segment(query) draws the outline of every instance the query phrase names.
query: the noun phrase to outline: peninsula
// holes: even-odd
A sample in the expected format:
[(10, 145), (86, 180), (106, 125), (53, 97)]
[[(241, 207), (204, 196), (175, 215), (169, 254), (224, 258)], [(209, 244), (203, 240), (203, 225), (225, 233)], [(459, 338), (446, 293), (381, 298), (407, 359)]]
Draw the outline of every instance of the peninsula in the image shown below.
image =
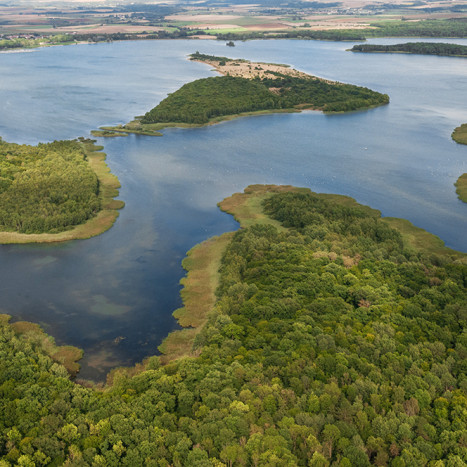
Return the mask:
[(81, 138), (73, 141), (60, 141), (34, 146), (9, 143), (0, 140), (0, 244), (13, 243), (44, 243), (88, 238), (99, 234), (111, 227), (118, 216), (118, 210), (123, 206), (123, 202), (113, 199), (118, 195), (119, 181), (111, 172), (105, 162), (106, 155), (101, 152), (102, 147), (96, 146), (93, 140)]
[(396, 465), (433, 464), (462, 465), (458, 442), (443, 443), (445, 439), (456, 439), (465, 405), (465, 307), (467, 299), (464, 281), (467, 255), (444, 247), (440, 239), (399, 219), (382, 219), (380, 213), (345, 196), (312, 193), (309, 189), (284, 186), (255, 185), (223, 201), (220, 208), (235, 215), (243, 227), (239, 231), (209, 240), (193, 250), (183, 264), (190, 271), (185, 283), (184, 308), (176, 313), (186, 332), (172, 334), (162, 347), (166, 355), (150, 357), (135, 368), (112, 370), (105, 388), (73, 384), (60, 360), (73, 371), (79, 350), (55, 348), (39, 331), (24, 323), (8, 324), (8, 317), (0, 316), (0, 385), (2, 392), (0, 417), (1, 435), (7, 440), (0, 448), (0, 455), (9, 463), (17, 465), (51, 464), (114, 465), (355, 465)]
[(460, 57), (467, 57), (467, 46), (455, 44), (447, 43), (415, 42), (410, 42), (408, 43), (387, 45), (369, 44), (359, 44), (355, 45), (349, 50), (353, 52), (374, 53), (402, 53), (411, 54), (434, 55)]
[[(456, 188), (456, 192), (458, 196), (462, 201), (467, 203), (467, 173), (463, 173), (458, 179), (455, 184)], [(452, 136), (453, 140), (460, 144), (467, 145), (467, 124), (462, 124), (453, 131)]]
[(223, 76), (200, 79), (186, 84), (173, 93), (144, 115), (127, 124), (114, 127), (104, 127), (91, 133), (95, 136), (114, 136), (131, 133), (161, 136), (160, 130), (167, 127), (195, 127), (209, 125), (237, 117), (280, 112), (298, 112), (302, 110), (318, 110), (329, 113), (363, 110), (389, 103), (388, 95), (373, 91), (367, 88), (323, 79), (298, 71), (286, 65), (272, 64), (207, 55), (197, 52), (189, 56), (191, 60), (202, 62), (212, 66)]

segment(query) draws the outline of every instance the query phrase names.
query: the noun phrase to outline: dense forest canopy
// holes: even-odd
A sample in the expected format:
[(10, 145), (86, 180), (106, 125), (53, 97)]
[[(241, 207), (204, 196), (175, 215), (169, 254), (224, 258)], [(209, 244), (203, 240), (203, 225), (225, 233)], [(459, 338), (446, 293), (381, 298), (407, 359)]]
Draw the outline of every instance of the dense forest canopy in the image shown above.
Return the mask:
[[(217, 117), (255, 111), (290, 109), (301, 107), (317, 109), (329, 112), (336, 112), (358, 110), (389, 103), (389, 96), (361, 87), (348, 84), (336, 83), (313, 77), (298, 77), (275, 73), (275, 79), (258, 77), (251, 79), (229, 76), (213, 77), (201, 79), (186, 84), (163, 100), (160, 104), (145, 114), (140, 123), (144, 124), (157, 123), (170, 123), (174, 122), (204, 124)], [(208, 57), (222, 62), (229, 59), (225, 57), (212, 57), (197, 53), (192, 55), (192, 59), (202, 60)]]
[(443, 43), (413, 42), (408, 43), (387, 45), (369, 44), (358, 44), (353, 46), (350, 50), (354, 52), (398, 52), (418, 54), (453, 56), (467, 56), (467, 46), (455, 44)]
[(462, 38), (467, 37), (467, 18), (455, 18), (453, 19), (445, 19), (401, 21), (382, 21), (370, 23), (371, 29), (339, 29), (319, 30), (299, 29), (283, 31), (279, 30), (275, 31), (258, 31), (234, 32), (222, 34), (218, 34), (217, 38), (221, 40), (237, 40), (283, 38), (311, 39), (316, 40), (349, 41), (353, 41), (364, 40), (371, 37), (433, 37), (441, 38), (445, 37)]
[(216, 307), (196, 341), (197, 357), (183, 358), (161, 367), (157, 356), (146, 361), (146, 370), (130, 378), (124, 371), (113, 374), (113, 385), (100, 392), (71, 383), (64, 368), (48, 357), (38, 340), (17, 334), (5, 319), (0, 320), (0, 453), (4, 465), (96, 465), (201, 466), (240, 465), (277, 466), (462, 466), (467, 462), (467, 324), (466, 263), (443, 255), (428, 255), (407, 245), (400, 233), (381, 220), (378, 212), (362, 206), (340, 202), (310, 193), (277, 193), (265, 198), (263, 210), (281, 226), (255, 224), (236, 233), (223, 256)]
[(442, 19), (411, 21), (390, 21), (371, 24), (375, 29), (371, 30), (365, 30), (366, 37), (370, 37), (374, 36), (381, 37), (459, 37), (467, 37), (467, 18), (455, 18), (453, 19)]
[(83, 223), (100, 209), (98, 178), (87, 162), (82, 144), (77, 141), (61, 141), (33, 146), (8, 143), (0, 140), (0, 230), (24, 233), (53, 233), (63, 231), (75, 225)]

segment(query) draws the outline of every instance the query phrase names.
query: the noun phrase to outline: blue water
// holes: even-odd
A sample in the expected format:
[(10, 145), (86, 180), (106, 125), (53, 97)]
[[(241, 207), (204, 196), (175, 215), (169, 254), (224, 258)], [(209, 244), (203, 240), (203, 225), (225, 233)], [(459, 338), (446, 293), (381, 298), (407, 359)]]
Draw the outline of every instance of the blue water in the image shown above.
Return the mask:
[[(90, 131), (102, 125), (124, 123), (145, 111), (186, 82), (215, 74), (206, 65), (187, 61), (185, 56), (193, 51), (287, 64), (311, 74), (365, 86), (391, 95), (390, 105), (365, 112), (330, 116), (312, 112), (246, 118), (198, 129), (168, 129), (161, 138), (132, 135), (126, 138), (102, 139), (111, 169), (121, 180), (120, 196), (127, 204), (113, 228), (97, 238), (54, 245), (0, 246), (1, 310), (17, 318), (38, 322), (60, 342), (85, 348), (81, 377), (101, 379), (112, 366), (132, 364), (153, 353), (168, 332), (178, 327), (170, 313), (180, 306), (179, 281), (184, 274), (180, 264), (187, 250), (204, 239), (238, 227), (231, 217), (218, 211), (215, 203), (253, 183), (273, 183), (306, 186), (315, 191), (347, 194), (382, 211), (385, 216), (403, 217), (441, 237), (449, 246), (467, 252), (467, 205), (458, 201), (453, 184), (459, 175), (467, 171), (467, 147), (453, 143), (450, 134), (455, 127), (467, 121), (467, 59), (393, 54), (355, 54), (345, 51), (350, 43), (275, 40), (238, 43), (235, 48), (227, 50), (224, 43), (212, 41), (147, 41), (46, 48), (27, 53), (0, 54), (0, 135), (7, 141), (32, 144), (41, 141), (88, 136)], [(378, 40), (372, 42), (397, 43), (402, 39)]]

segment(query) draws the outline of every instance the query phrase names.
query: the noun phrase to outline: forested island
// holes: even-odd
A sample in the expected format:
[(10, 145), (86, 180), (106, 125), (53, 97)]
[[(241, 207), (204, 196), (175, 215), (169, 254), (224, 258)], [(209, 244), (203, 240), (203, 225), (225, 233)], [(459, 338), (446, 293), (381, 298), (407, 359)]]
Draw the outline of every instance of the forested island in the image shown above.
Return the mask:
[(111, 175), (105, 161), (105, 154), (99, 151), (103, 148), (94, 145), (94, 141), (82, 139), (71, 141), (56, 141), (35, 146), (8, 143), (0, 139), (0, 243), (19, 243), (60, 241), (93, 236), (103, 232), (111, 226), (118, 215), (117, 209), (122, 208), (123, 202), (112, 199), (118, 195), (119, 183), (115, 176)]
[[(467, 173), (463, 173), (458, 179), (455, 184), (456, 188), (456, 192), (458, 196), (462, 201), (467, 203)], [(463, 124), (458, 127), (453, 131), (452, 136), (453, 140), (460, 144), (467, 145), (467, 124)]]
[(305, 110), (320, 110), (328, 113), (353, 111), (367, 109), (389, 103), (389, 96), (363, 87), (331, 81), (308, 75), (283, 65), (250, 62), (246, 60), (212, 56), (195, 52), (190, 59), (211, 65), (224, 76), (200, 79), (186, 84), (162, 101), (143, 116), (124, 126), (104, 127), (92, 134), (96, 136), (116, 136), (127, 133), (133, 133), (160, 136), (159, 130), (169, 126), (202, 126), (241, 116), (273, 112), (289, 112)]
[[(343, 196), (316, 193), (292, 187), (254, 186), (221, 202), (221, 208), (235, 215), (243, 229), (210, 241), (214, 248), (225, 242), (213, 265), (199, 265), (217, 276), (215, 302), (194, 332), (186, 353), (173, 360), (153, 356), (134, 369), (114, 370), (109, 376), (107, 386), (99, 390), (74, 383), (36, 334), (9, 324), (6, 315), (0, 321), (0, 431), (0, 453), (4, 465), (187, 465), (191, 466), (252, 465), (364, 466), (369, 465), (414, 466), (461, 466), (467, 461), (466, 425), (467, 387), (466, 292), (467, 256), (444, 247), (439, 239), (399, 219), (382, 219), (379, 212)], [(189, 269), (197, 262), (191, 253)], [(201, 299), (193, 290), (191, 300)]]
[(405, 53), (414, 54), (433, 55), (448, 56), (467, 57), (467, 46), (455, 44), (445, 43), (413, 42), (408, 43), (387, 45), (369, 44), (359, 44), (355, 45), (349, 50), (353, 52), (374, 53)]

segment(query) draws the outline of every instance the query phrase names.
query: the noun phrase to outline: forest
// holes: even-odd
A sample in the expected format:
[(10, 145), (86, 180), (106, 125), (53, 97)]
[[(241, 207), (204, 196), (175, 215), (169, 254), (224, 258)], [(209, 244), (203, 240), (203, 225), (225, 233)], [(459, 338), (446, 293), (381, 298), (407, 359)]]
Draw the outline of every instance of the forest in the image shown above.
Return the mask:
[(260, 31), (218, 34), (217, 37), (220, 40), (241, 40), (256, 39), (289, 38), (320, 40), (345, 41), (365, 41), (367, 38), (374, 37), (447, 37), (460, 38), (467, 37), (467, 21), (464, 17), (455, 19), (442, 19), (411, 21), (382, 21), (370, 23), (371, 28), (359, 30), (348, 29), (322, 30), (309, 30), (305, 29), (301, 30), (273, 31), (264, 32)]
[(467, 37), (467, 18), (454, 18), (452, 19), (425, 20), (415, 21), (390, 21), (371, 24), (375, 29), (371, 30), (365, 30), (366, 37), (447, 37), (459, 38)]
[[(206, 124), (213, 118), (229, 115), (234, 115), (246, 112), (300, 108), (309, 108), (331, 112), (340, 112), (364, 109), (389, 103), (389, 96), (361, 87), (353, 85), (331, 82), (313, 77), (307, 78), (292, 77), (277, 73), (275, 79), (257, 77), (253, 79), (229, 76), (204, 78), (186, 84), (173, 93), (144, 115), (141, 120), (143, 124), (179, 122), (184, 123)], [(203, 54), (192, 54), (193, 59), (202, 59)], [(226, 57), (210, 57), (223, 61)]]
[(460, 467), (467, 463), (467, 266), (463, 254), (442, 254), (415, 247), (381, 218), (379, 212), (343, 199), (302, 191), (269, 194), (261, 204), (265, 220), (237, 231), (222, 257), (216, 305), (202, 331), (196, 336), (194, 355), (162, 365), (158, 356), (149, 357), (139, 372), (115, 371), (105, 388), (97, 389), (72, 383), (64, 367), (52, 359), (42, 348), (42, 340), (17, 332), (4, 315), (0, 321), (0, 465), (153, 466), (329, 466)]
[(413, 42), (402, 44), (383, 45), (373, 44), (360, 44), (354, 45), (350, 51), (355, 52), (368, 52), (366, 53), (379, 52), (421, 54), (430, 55), (453, 56), (467, 56), (467, 46), (455, 44), (443, 43)]
[(327, 40), (334, 41), (358, 41), (365, 40), (366, 38), (365, 34), (358, 30), (354, 30), (350, 29), (346, 30), (313, 30), (304, 29), (300, 30), (274, 31), (271, 31), (264, 32), (260, 31), (234, 33), (221, 33), (216, 35), (217, 40), (235, 40), (258, 39), (268, 39), (272, 38), (293, 39)]
[(0, 230), (31, 234), (32, 233), (54, 233), (63, 231), (82, 223), (97, 213), (100, 209), (99, 190), (99, 182), (97, 176), (87, 162), (83, 144), (77, 141), (57, 141), (45, 144), (41, 143), (36, 146), (14, 144), (0, 140)]

